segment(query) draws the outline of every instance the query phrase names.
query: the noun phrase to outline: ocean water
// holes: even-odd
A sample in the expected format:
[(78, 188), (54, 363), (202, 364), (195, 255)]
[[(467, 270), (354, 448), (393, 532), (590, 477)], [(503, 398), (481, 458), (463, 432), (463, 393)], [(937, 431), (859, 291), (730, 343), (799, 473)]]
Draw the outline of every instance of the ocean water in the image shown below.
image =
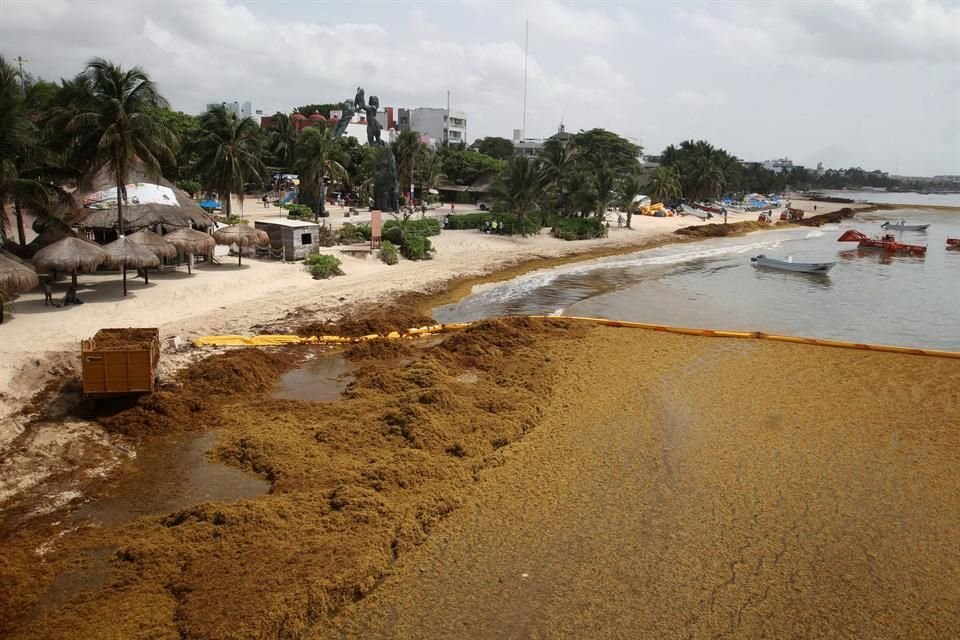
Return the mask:
[(824, 191), (824, 195), (882, 204), (926, 205), (960, 207), (960, 193), (946, 193), (924, 194), (912, 192), (899, 193), (895, 192), (873, 191)]
[[(678, 244), (531, 273), (507, 282), (482, 285), (461, 301), (434, 309), (434, 317), (441, 322), (459, 322), (506, 315), (541, 314), (586, 316), (704, 328), (753, 331), (960, 351), (960, 250), (946, 250), (945, 239), (960, 237), (960, 212), (904, 208), (863, 214), (837, 225), (753, 233), (745, 237)], [(857, 229), (869, 235), (882, 233), (881, 222), (900, 219), (932, 225), (927, 232), (900, 232), (897, 237), (905, 243), (928, 245), (925, 257), (893, 256), (836, 240), (847, 229)], [(838, 262), (827, 277), (753, 267), (750, 257), (760, 254), (804, 262)]]

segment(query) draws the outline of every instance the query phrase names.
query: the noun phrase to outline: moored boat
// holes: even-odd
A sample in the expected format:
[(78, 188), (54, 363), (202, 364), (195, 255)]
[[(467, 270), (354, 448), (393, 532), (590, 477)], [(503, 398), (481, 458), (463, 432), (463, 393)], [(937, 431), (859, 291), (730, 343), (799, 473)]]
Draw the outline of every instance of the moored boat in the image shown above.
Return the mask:
[(818, 263), (796, 262), (789, 258), (785, 260), (767, 257), (762, 254), (751, 258), (751, 262), (758, 266), (788, 271), (805, 273), (820, 274), (827, 274), (836, 264), (836, 262), (826, 262)]
[(702, 219), (708, 219), (712, 217), (712, 215), (710, 212), (704, 211), (697, 209), (685, 204), (681, 205), (683, 214), (692, 215)]
[(885, 222), (880, 226), (888, 230), (911, 231), (925, 231), (930, 226), (929, 224), (915, 225), (906, 224), (903, 220), (899, 222)]
[(947, 238), (946, 242), (947, 248), (956, 249), (960, 249), (960, 238)]
[(871, 238), (860, 232), (852, 229), (847, 231), (837, 239), (841, 242), (858, 242), (858, 247), (865, 248), (878, 249), (892, 253), (901, 253), (917, 255), (923, 255), (926, 251), (926, 246), (918, 245), (913, 245), (897, 242), (892, 234), (887, 234), (880, 238)]

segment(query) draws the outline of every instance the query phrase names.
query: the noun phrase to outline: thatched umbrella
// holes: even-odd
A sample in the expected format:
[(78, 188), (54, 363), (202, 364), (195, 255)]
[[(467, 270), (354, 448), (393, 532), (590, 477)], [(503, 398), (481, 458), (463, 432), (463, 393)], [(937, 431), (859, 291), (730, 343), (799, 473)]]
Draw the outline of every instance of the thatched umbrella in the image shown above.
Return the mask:
[(126, 275), (127, 267), (142, 268), (157, 267), (160, 263), (160, 258), (144, 247), (130, 240), (130, 236), (122, 236), (115, 241), (104, 246), (103, 250), (107, 253), (107, 264), (114, 267), (121, 267), (123, 279), (123, 295), (127, 296), (127, 280)]
[(72, 286), (77, 287), (77, 270), (92, 272), (107, 259), (107, 254), (99, 245), (76, 237), (70, 236), (53, 243), (38, 251), (33, 258), (33, 262), (39, 271), (55, 271), (72, 272)]
[(188, 255), (188, 273), (192, 273), (191, 266), (193, 254), (202, 254), (206, 255), (213, 251), (217, 241), (210, 235), (193, 229), (182, 228), (161, 237), (169, 242), (180, 251)]
[(243, 247), (268, 245), (270, 241), (268, 235), (265, 231), (259, 230), (247, 224), (235, 224), (218, 229), (214, 231), (213, 236), (217, 243), (223, 245), (230, 245), (235, 244), (239, 247), (238, 256), (238, 265), (241, 265), (241, 256)]
[[(143, 229), (126, 237), (131, 241), (139, 245), (153, 253), (159, 258), (168, 258), (176, 256), (178, 252), (176, 247), (165, 238), (148, 229)], [(144, 269), (145, 284), (149, 282), (146, 269)]]
[(4, 319), (4, 312), (3, 303), (6, 296), (10, 294), (27, 291), (39, 285), (39, 279), (35, 270), (30, 266), (19, 261), (7, 257), (0, 251), (0, 325)]

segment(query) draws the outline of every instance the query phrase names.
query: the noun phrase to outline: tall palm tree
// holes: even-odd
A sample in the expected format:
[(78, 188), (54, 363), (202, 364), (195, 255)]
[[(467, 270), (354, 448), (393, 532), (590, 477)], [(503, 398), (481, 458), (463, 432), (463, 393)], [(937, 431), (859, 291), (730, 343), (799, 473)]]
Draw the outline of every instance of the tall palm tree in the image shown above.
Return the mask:
[(617, 196), (616, 189), (614, 172), (606, 165), (601, 165), (596, 171), (594, 175), (594, 181), (596, 197), (595, 206), (595, 215), (602, 220), (604, 217), (607, 209), (612, 206)]
[(318, 204), (316, 212), (316, 220), (324, 213), (325, 188), (325, 177), (348, 182), (349, 176), (343, 165), (346, 159), (336, 140), (328, 128), (321, 126), (311, 126), (301, 133), (297, 142), (294, 155), (294, 167), (300, 176), (301, 184), (316, 197)]
[(293, 168), (294, 153), (297, 137), (297, 131), (290, 117), (286, 113), (278, 112), (272, 117), (272, 124), (268, 131), (270, 150), (274, 160), (283, 170), (288, 171)]
[(438, 186), (440, 182), (447, 179), (444, 169), (443, 157), (438, 153), (428, 149), (423, 155), (420, 163), (416, 168), (417, 179), (422, 191), (427, 191)]
[(678, 173), (671, 167), (662, 166), (657, 168), (652, 177), (648, 186), (649, 194), (654, 201), (664, 202), (676, 199), (682, 195), (681, 181)]
[(693, 196), (700, 198), (718, 197), (725, 184), (726, 180), (723, 168), (716, 154), (701, 155), (695, 160), (691, 172), (691, 177), (693, 188)]
[(398, 180), (402, 191), (406, 191), (414, 181), (414, 173), (418, 165), (423, 161), (427, 146), (421, 142), (419, 133), (415, 131), (402, 131), (391, 146), (396, 158)]
[(631, 228), (632, 217), (636, 211), (637, 207), (637, 197), (643, 194), (643, 189), (640, 177), (635, 174), (624, 179), (619, 188), (620, 203), (626, 213), (626, 227)]
[(139, 159), (149, 175), (158, 179), (161, 174), (161, 161), (175, 163), (174, 153), (178, 144), (176, 137), (150, 114), (150, 110), (169, 106), (147, 74), (139, 66), (127, 70), (101, 58), (93, 58), (74, 86), (75, 94), (69, 106), (58, 111), (54, 120), (72, 140), (71, 153), (74, 157), (74, 163), (84, 171), (80, 187), (88, 186), (100, 171), (107, 170), (117, 188), (119, 234), (123, 234), (123, 205), (126, 199), (125, 185), (129, 172)]
[(249, 117), (240, 118), (236, 113), (230, 112), (222, 105), (214, 105), (200, 117), (201, 132), (194, 144), (194, 150), (197, 155), (195, 169), (201, 177), (205, 189), (216, 191), (220, 198), (224, 198), (226, 215), (231, 217), (231, 194), (238, 194), (242, 197), (245, 183), (254, 180), (259, 180), (266, 170), (260, 157), (261, 151), (260, 127)]
[(505, 171), (494, 184), (492, 192), (495, 200), (503, 207), (516, 214), (521, 228), (527, 215), (539, 209), (542, 192), (543, 177), (536, 162), (522, 156), (511, 159), (508, 163)]

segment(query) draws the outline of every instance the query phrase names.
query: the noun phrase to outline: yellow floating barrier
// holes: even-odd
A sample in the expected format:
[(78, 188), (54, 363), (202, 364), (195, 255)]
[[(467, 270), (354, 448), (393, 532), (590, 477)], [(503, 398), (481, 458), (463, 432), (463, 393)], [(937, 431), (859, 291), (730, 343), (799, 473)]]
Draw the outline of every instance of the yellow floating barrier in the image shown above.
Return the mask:
[[(764, 333), (693, 328), (587, 317), (530, 315), (529, 318), (588, 322), (611, 327), (633, 328), (704, 337), (761, 339), (787, 343), (913, 355), (919, 355), (960, 359), (960, 352), (861, 343)], [(236, 335), (204, 336), (193, 340), (194, 346), (276, 346), (290, 344), (346, 344), (379, 339), (399, 339), (420, 337), (467, 329), (475, 323), (467, 322), (434, 325), (409, 329), (405, 332), (393, 331), (385, 335), (373, 334), (358, 337), (328, 336), (263, 335), (250, 337)]]

